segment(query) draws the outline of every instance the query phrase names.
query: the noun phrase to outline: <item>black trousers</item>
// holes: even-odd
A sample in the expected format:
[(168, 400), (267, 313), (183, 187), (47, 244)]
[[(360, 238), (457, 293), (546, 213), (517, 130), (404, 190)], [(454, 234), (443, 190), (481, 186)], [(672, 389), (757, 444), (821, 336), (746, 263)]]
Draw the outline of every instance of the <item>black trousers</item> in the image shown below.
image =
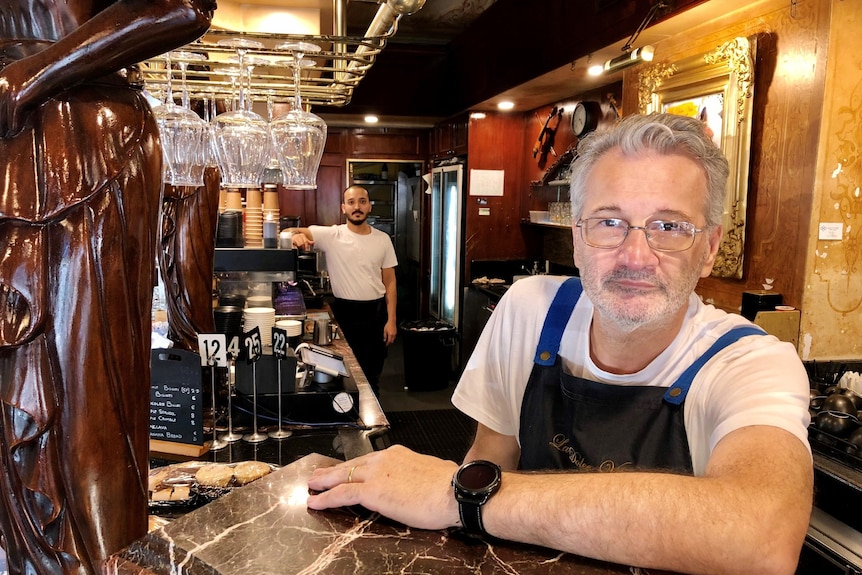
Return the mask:
[(387, 352), (383, 331), (388, 318), (385, 298), (367, 301), (359, 301), (336, 298), (330, 306), (340, 329), (356, 358), (375, 394), (379, 394), (379, 382)]

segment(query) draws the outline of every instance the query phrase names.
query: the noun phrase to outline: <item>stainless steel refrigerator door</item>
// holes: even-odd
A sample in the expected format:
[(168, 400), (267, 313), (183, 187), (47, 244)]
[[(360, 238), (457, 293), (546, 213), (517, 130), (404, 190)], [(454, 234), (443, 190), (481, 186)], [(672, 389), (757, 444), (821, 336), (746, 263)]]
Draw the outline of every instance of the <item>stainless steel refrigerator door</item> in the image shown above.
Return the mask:
[(432, 173), (432, 191), (431, 214), (432, 219), (431, 244), (432, 249), (430, 302), (431, 314), (438, 319), (449, 322), (457, 328), (459, 324), (461, 251), (462, 191), (463, 164), (433, 168)]

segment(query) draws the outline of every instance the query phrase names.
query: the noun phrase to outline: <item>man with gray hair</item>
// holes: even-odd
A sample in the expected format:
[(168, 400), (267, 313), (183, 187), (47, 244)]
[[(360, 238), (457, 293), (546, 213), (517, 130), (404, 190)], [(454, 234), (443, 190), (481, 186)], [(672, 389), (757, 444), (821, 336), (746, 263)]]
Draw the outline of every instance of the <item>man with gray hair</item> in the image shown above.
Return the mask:
[(812, 502), (813, 468), (807, 436), (808, 378), (793, 346), (768, 335), (747, 320), (705, 304), (693, 293), (699, 279), (710, 274), (722, 238), (721, 219), (728, 164), (696, 119), (661, 114), (625, 118), (611, 131), (591, 134), (580, 144), (571, 182), (574, 258), (582, 278), (538, 276), (516, 283), (501, 300), (484, 331), (453, 396), (454, 405), (477, 421), (477, 435), (461, 467), (396, 446), (315, 472), (308, 486), (322, 492), (309, 498), (310, 508), (358, 504), (413, 526), (427, 528), (461, 527), (467, 532), (540, 545), (616, 563), (688, 573), (793, 574), (807, 529)]

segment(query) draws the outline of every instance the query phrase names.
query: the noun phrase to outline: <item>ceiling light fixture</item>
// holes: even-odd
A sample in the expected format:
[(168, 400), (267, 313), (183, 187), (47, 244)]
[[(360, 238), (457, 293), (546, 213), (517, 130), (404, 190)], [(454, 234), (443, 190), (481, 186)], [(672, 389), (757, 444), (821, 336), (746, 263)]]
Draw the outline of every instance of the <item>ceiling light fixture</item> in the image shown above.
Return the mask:
[(469, 117), (472, 119), (478, 120), (486, 118), (486, 114), (483, 112), (472, 112)]
[(667, 4), (662, 1), (657, 1), (650, 9), (641, 23), (621, 49), (624, 53), (621, 55), (608, 60), (602, 65), (597, 65), (591, 66), (588, 70), (588, 75), (595, 76), (613, 73), (639, 63), (652, 61), (654, 54), (654, 46), (648, 45), (632, 50), (632, 46), (639, 36), (642, 31), (646, 28), (661, 9), (667, 8)]
[(367, 115), (363, 118), (365, 122), (371, 124), (376, 124), (379, 120), (379, 118), (375, 115)]
[(515, 106), (514, 102), (510, 101), (502, 101), (497, 104), (498, 109), (501, 110), (505, 111), (512, 110)]

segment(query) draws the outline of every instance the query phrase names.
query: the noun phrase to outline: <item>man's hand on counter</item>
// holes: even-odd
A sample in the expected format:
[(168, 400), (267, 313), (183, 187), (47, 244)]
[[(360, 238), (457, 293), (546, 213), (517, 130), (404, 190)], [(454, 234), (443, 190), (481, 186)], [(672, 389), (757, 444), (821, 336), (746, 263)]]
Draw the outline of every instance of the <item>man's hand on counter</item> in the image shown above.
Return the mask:
[(454, 498), (451, 479), (458, 467), (455, 463), (416, 453), (399, 444), (385, 450), (374, 452), (344, 462), (332, 467), (315, 469), (308, 483), (309, 488), (317, 493), (309, 496), (307, 503), (309, 508), (320, 510), (344, 506), (359, 505), (409, 526), (425, 529), (442, 529), (460, 525), (457, 503)]

